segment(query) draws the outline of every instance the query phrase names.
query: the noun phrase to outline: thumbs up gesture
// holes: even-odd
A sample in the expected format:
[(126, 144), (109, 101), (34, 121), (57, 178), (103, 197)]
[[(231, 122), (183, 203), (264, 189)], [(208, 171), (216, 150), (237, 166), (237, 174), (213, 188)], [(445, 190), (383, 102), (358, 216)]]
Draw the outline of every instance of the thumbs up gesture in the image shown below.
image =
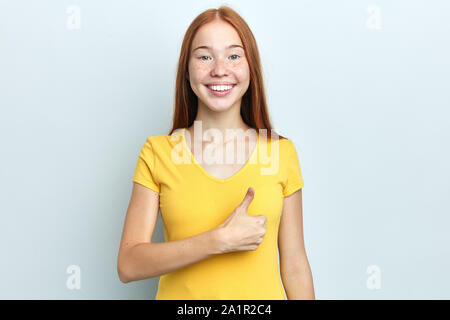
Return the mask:
[(250, 187), (242, 201), (221, 225), (217, 227), (220, 236), (219, 238), (222, 246), (222, 253), (239, 251), (256, 250), (261, 242), (262, 242), (266, 232), (266, 223), (267, 217), (263, 215), (253, 216), (248, 215), (247, 211), (254, 197), (254, 190)]

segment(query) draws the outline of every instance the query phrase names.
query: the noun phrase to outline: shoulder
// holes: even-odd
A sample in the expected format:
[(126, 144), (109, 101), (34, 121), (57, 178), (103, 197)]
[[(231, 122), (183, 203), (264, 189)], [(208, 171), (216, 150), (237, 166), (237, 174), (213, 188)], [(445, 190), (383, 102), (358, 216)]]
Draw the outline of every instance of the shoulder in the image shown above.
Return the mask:
[(259, 140), (260, 144), (266, 148), (270, 153), (272, 149), (277, 150), (277, 148), (281, 156), (282, 156), (291, 152), (292, 148), (296, 148), (295, 147), (292, 140), (283, 136), (278, 135), (272, 136), (270, 136), (265, 133), (259, 135)]
[(146, 136), (145, 144), (149, 145), (155, 148), (161, 147), (165, 145), (169, 141), (171, 140), (171, 136), (163, 134), (159, 135)]
[(181, 141), (177, 135), (180, 133), (168, 135), (165, 134), (149, 136), (145, 139), (144, 149), (150, 150), (152, 154), (157, 156), (157, 158), (162, 158), (170, 156), (171, 152), (175, 145)]
[(283, 165), (287, 167), (287, 166), (291, 166), (293, 162), (297, 162), (298, 156), (297, 149), (293, 140), (292, 139), (284, 138), (286, 139), (281, 139), (279, 140), (280, 158)]
[(283, 154), (289, 154), (293, 151), (291, 150), (296, 148), (292, 140), (288, 138), (280, 138), (279, 141), (280, 150), (282, 153)]

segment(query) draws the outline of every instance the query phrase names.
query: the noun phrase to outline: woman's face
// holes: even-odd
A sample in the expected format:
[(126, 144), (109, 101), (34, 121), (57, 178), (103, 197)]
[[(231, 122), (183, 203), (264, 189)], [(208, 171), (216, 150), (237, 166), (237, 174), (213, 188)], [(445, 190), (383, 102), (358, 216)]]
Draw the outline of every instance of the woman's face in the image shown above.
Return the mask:
[[(249, 69), (242, 43), (238, 34), (234, 28), (229, 24), (221, 20), (216, 20), (202, 26), (197, 32), (193, 40), (188, 69), (188, 77), (191, 87), (199, 99), (199, 104), (203, 103), (205, 106), (214, 111), (223, 111), (235, 106), (240, 106), (242, 96), (244, 95), (248, 88), (250, 80)], [(212, 87), (213, 84), (223, 84), (225, 87)], [(217, 92), (212, 90), (221, 90), (229, 88), (231, 84), (231, 89)]]

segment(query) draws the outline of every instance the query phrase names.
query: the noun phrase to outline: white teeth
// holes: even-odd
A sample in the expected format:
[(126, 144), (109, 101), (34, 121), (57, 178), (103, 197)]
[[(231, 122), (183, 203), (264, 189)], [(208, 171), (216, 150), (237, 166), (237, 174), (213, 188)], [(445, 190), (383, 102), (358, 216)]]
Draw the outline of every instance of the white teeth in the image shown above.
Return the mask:
[(212, 85), (214, 86), (207, 86), (210, 88), (215, 91), (225, 91), (230, 89), (234, 86), (228, 85), (222, 85), (216, 86)]

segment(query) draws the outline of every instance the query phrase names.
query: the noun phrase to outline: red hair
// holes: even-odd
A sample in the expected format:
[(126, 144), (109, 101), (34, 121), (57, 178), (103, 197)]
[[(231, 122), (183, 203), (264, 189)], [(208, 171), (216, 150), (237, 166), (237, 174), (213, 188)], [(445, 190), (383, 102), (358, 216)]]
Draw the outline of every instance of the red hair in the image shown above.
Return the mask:
[[(193, 91), (187, 78), (188, 66), (192, 42), (195, 35), (198, 29), (209, 22), (219, 19), (229, 23), (237, 32), (242, 42), (249, 66), (250, 76), (249, 88), (243, 96), (241, 103), (240, 113), (244, 122), (250, 127), (256, 130), (263, 129), (267, 129), (267, 139), (270, 140), (272, 127), (269, 117), (263, 80), (260, 56), (255, 38), (249, 27), (242, 17), (235, 11), (227, 6), (221, 6), (217, 9), (209, 9), (203, 12), (194, 19), (188, 28), (184, 37), (179, 58), (176, 78), (173, 121), (169, 135), (179, 128), (186, 128), (192, 125), (196, 117), (198, 106), (198, 98)], [(280, 140), (286, 137), (279, 135)]]

